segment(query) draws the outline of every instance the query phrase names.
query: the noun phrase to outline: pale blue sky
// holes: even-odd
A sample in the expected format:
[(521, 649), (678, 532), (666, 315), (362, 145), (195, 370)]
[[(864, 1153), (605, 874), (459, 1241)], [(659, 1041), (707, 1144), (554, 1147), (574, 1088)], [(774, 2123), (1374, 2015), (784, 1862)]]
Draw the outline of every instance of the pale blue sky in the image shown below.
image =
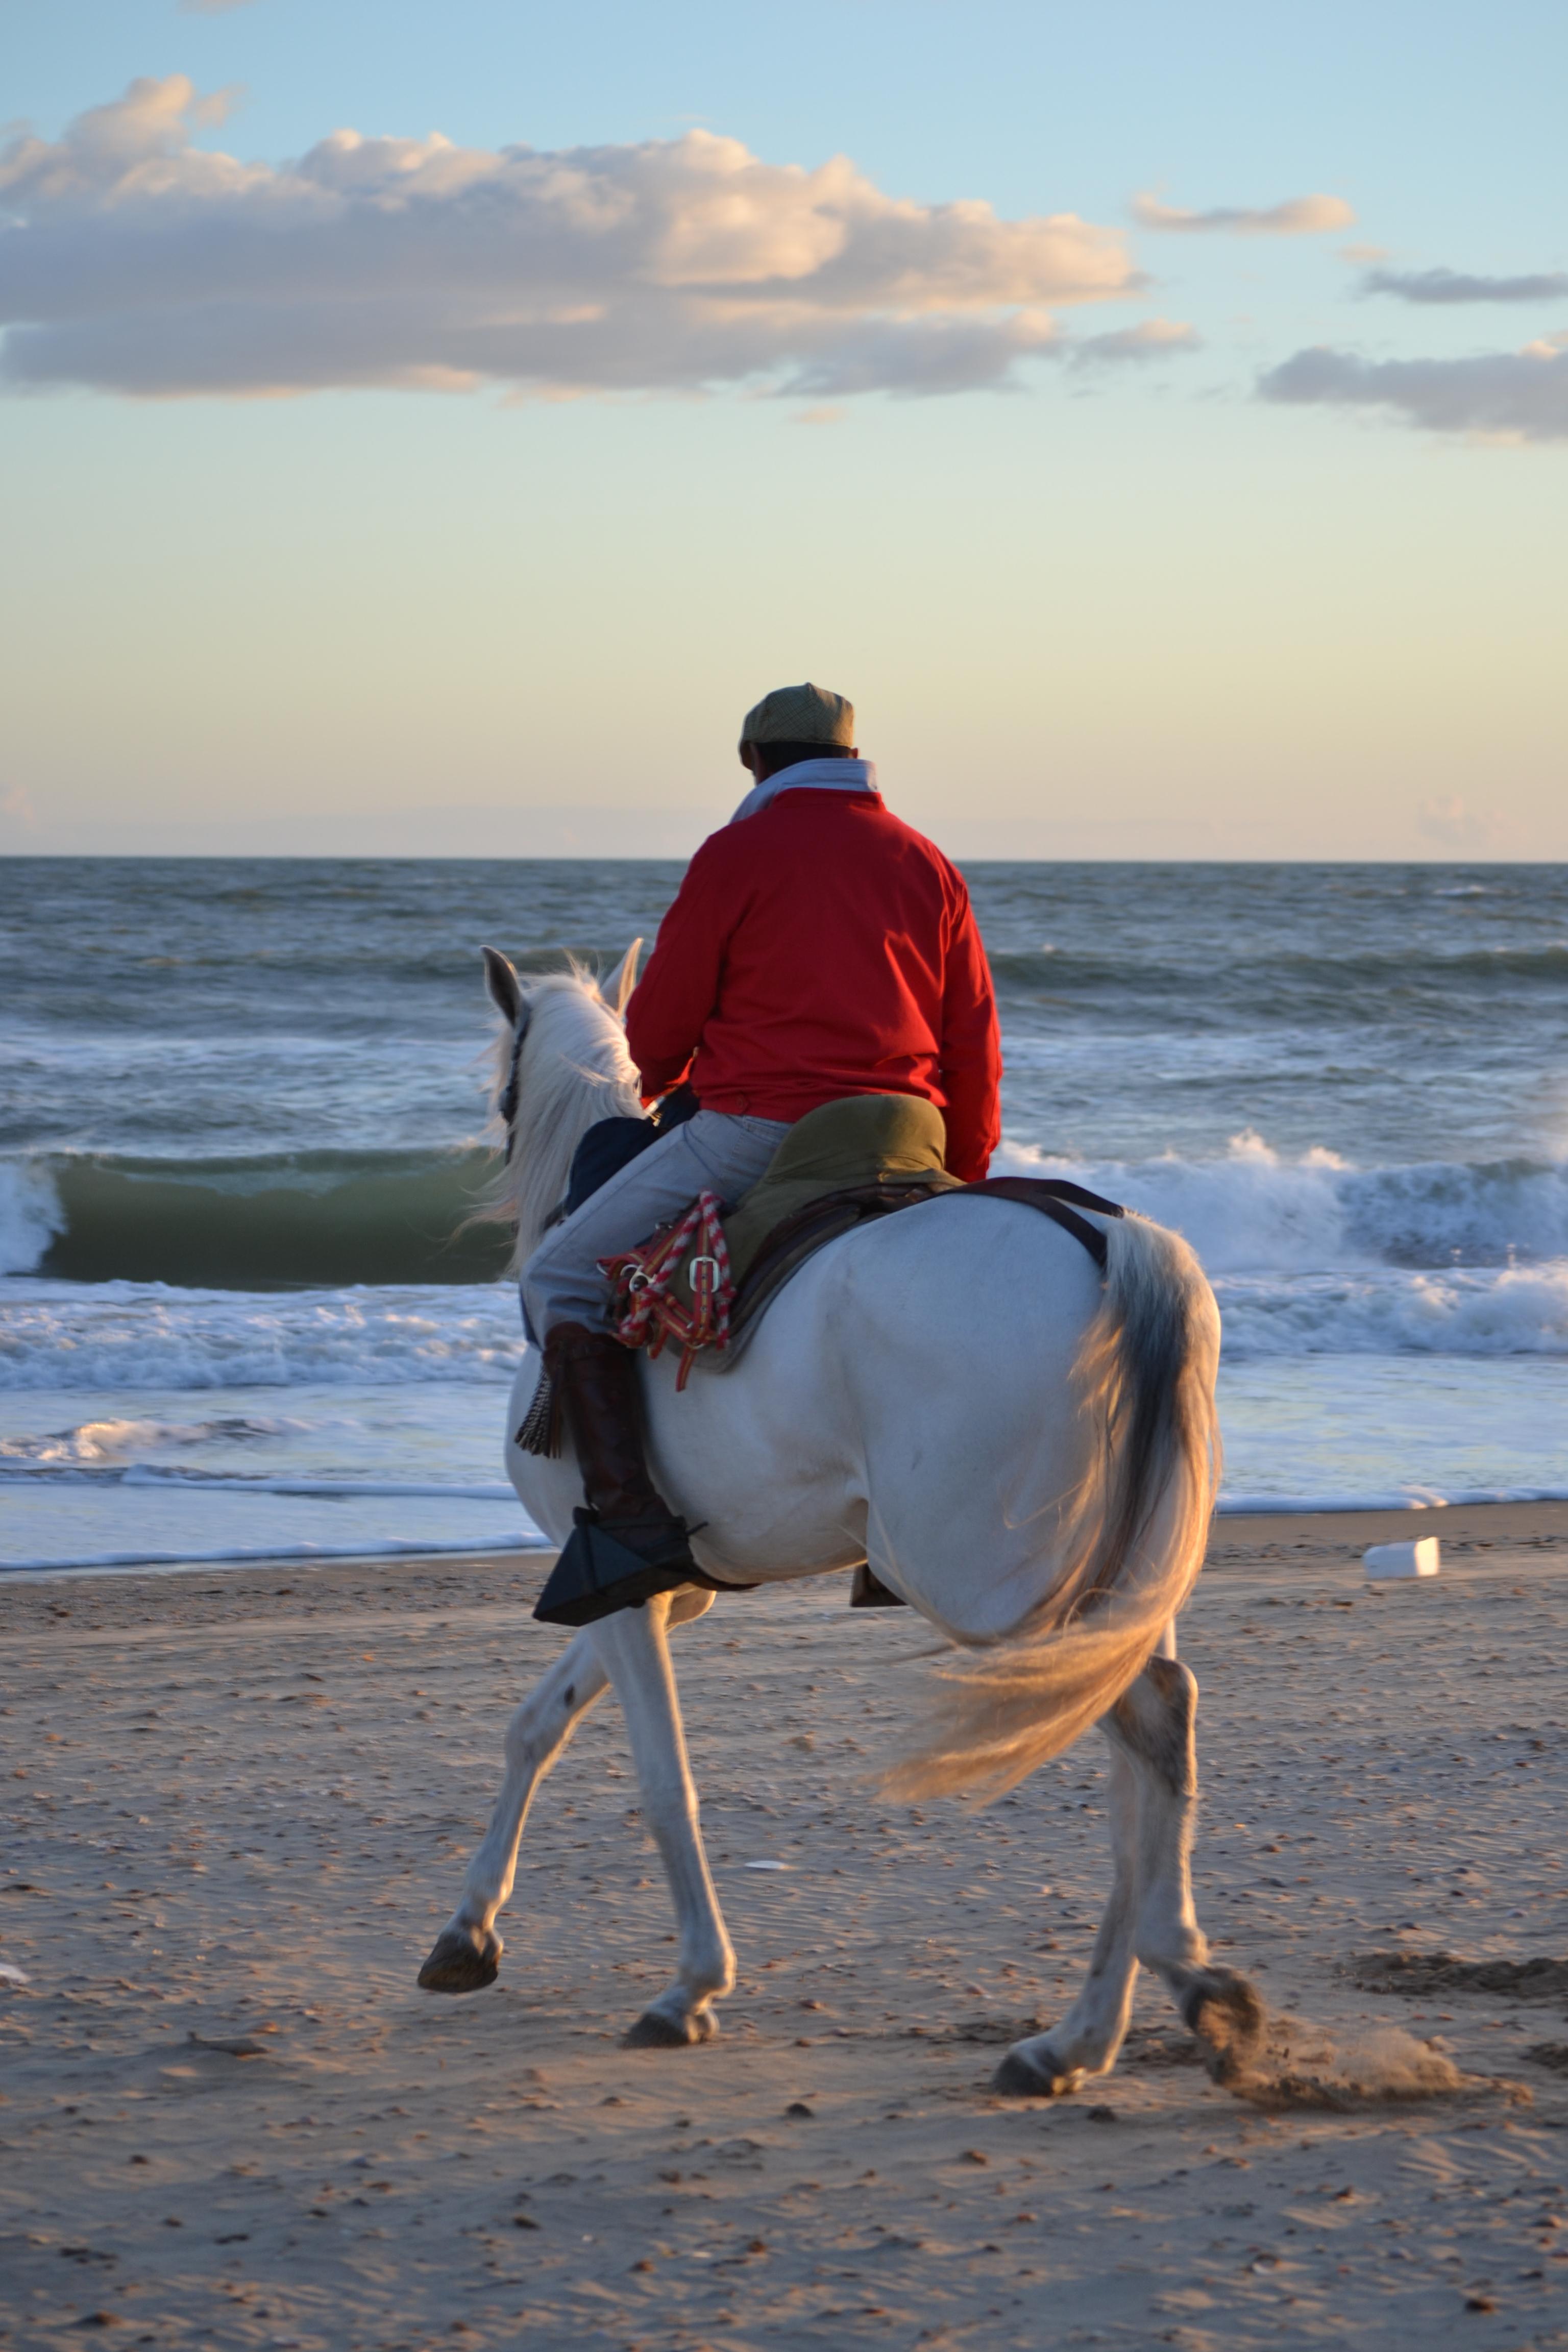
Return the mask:
[[(7, 649), (0, 847), (683, 847), (736, 796), (735, 720), (766, 686), (806, 674), (853, 695), (890, 797), (963, 854), (1568, 856), (1568, 719), (1561, 687), (1568, 439), (1568, 178), (1561, 125), (1568, 15), (1548, 5), (1081, 8), (874, 0), (777, 8), (268, 0), (204, 13), (153, 0), (0, 0), (1, 111), (39, 142), (0, 183), (0, 288), (16, 390), (0, 395), (0, 635)], [(595, 148), (595, 203), (688, 205), (664, 147), (647, 169), (629, 152), (701, 128), (774, 167), (849, 157), (859, 178), (852, 285), (802, 329), (770, 309), (749, 373), (731, 343), (682, 344), (700, 305), (647, 310), (646, 253), (605, 294), (601, 239), (551, 250), (552, 318), (605, 313), (596, 389), (565, 399), (584, 354), (536, 363), (525, 334), (460, 391), (384, 388), (409, 367), (453, 365), (446, 291), (466, 270), (481, 210), (433, 200), (439, 258), (395, 251), (391, 313), (367, 342), (356, 259), (381, 233), (385, 192), (329, 195), (353, 213), (324, 296), (315, 226), (261, 286), (253, 255), (301, 184), (281, 169), (339, 129), (471, 150)], [(230, 109), (163, 142), (187, 180), (178, 218), (102, 175), (60, 193), (61, 134), (139, 79), (181, 76)], [(1354, 223), (1283, 234), (1146, 226), (1138, 195), (1196, 213), (1332, 197)], [(927, 392), (928, 331), (979, 338), (978, 388)], [(1110, 234), (1064, 257), (1005, 226), (1058, 213)], [(999, 218), (954, 262), (942, 208), (968, 200)], [(748, 236), (775, 237), (796, 184), (771, 172)], [(185, 140), (267, 171), (209, 189)], [(466, 358), (510, 281), (489, 277), (459, 324)], [(1098, 344), (1158, 319), (1167, 341)]]

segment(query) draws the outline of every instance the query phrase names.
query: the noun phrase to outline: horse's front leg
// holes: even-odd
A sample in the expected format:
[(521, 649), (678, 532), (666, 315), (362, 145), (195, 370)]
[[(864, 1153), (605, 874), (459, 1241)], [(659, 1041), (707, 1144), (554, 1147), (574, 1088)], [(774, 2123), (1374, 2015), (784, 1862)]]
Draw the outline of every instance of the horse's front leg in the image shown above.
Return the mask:
[(1227, 2083), (1244, 2072), (1262, 2036), (1265, 2008), (1248, 1979), (1212, 1961), (1195, 1915), (1189, 1871), (1197, 1791), (1195, 1730), (1197, 1685), (1192, 1673), (1173, 1659), (1156, 1656), (1131, 1687), (1104, 1726), (1114, 1746), (1129, 1759), (1136, 1780), (1138, 1835), (1135, 1948), (1138, 1959), (1165, 1980), (1215, 2081)]
[(667, 1594), (599, 1620), (587, 1630), (622, 1706), (639, 1782), (646, 1823), (659, 1848), (676, 1907), (680, 1945), (677, 1980), (651, 2004), (625, 2037), (629, 2046), (679, 2046), (707, 2040), (719, 2030), (710, 2004), (734, 1984), (734, 1960), (704, 1854), (698, 1819), (698, 1801), (687, 1755), (667, 1636), (673, 1612)]
[(458, 1907), (419, 1971), (418, 1985), (431, 1991), (459, 1993), (481, 1989), (495, 1980), (503, 1945), (493, 1921), (512, 1890), (521, 1836), (535, 1790), (563, 1748), (576, 1723), (607, 1686), (607, 1676), (586, 1632), (577, 1633), (546, 1675), (513, 1713), (504, 1736), (505, 1778), (485, 1836), (471, 1859)]
[(1108, 1789), (1113, 1868), (1111, 1893), (1096, 1941), (1087, 1979), (1076, 2001), (1055, 2027), (1012, 2046), (993, 2080), (994, 2089), (1015, 2096), (1052, 2096), (1076, 2091), (1086, 2077), (1109, 2072), (1125, 2036), (1138, 1969), (1135, 1942), (1138, 1910), (1138, 1789), (1132, 1760), (1113, 1741), (1110, 1759)]
[[(608, 1685), (608, 1675), (587, 1630), (575, 1635), (538, 1685), (515, 1710), (505, 1734), (505, 1777), (487, 1832), (469, 1864), (459, 1904), (419, 1972), (418, 1984), (428, 1990), (458, 1993), (479, 1990), (496, 1980), (503, 1943), (493, 1923), (512, 1892), (521, 1837), (536, 1789), (563, 1751), (574, 1727)], [(675, 1594), (669, 1622), (681, 1624), (703, 1614), (714, 1594), (690, 1588)]]

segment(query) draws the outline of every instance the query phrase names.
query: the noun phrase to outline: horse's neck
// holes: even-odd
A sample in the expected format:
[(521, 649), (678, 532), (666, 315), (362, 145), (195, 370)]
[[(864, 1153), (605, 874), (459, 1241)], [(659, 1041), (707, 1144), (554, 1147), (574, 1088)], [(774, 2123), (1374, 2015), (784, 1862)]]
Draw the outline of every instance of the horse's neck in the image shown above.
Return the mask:
[(563, 991), (538, 1005), (524, 1052), (516, 1129), (514, 1210), (519, 1263), (530, 1256), (567, 1190), (573, 1157), (588, 1129), (607, 1117), (644, 1117), (635, 1071), (613, 1017), (594, 1001)]

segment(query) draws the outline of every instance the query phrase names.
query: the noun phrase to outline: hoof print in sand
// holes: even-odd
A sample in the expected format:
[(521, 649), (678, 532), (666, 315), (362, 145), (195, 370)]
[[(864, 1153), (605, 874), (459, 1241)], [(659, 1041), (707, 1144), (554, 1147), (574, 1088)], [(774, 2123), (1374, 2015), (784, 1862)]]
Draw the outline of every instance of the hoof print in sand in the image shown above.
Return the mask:
[(1398, 1950), (1369, 1952), (1352, 1956), (1342, 1972), (1363, 1990), (1425, 1998), (1438, 1995), (1489, 1995), (1512, 2000), (1568, 2003), (1568, 1959), (1542, 1956), (1521, 1961), (1468, 1961), (1444, 1951), (1424, 1953)]

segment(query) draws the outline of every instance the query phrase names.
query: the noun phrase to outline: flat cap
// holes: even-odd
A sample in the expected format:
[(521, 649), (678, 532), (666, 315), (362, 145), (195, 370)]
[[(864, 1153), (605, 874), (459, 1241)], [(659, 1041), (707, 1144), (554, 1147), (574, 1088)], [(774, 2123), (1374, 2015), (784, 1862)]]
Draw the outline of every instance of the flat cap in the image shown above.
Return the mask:
[(741, 741), (765, 745), (769, 743), (818, 743), (851, 748), (855, 741), (855, 715), (853, 704), (841, 696), (808, 682), (771, 691), (749, 711), (742, 726)]

